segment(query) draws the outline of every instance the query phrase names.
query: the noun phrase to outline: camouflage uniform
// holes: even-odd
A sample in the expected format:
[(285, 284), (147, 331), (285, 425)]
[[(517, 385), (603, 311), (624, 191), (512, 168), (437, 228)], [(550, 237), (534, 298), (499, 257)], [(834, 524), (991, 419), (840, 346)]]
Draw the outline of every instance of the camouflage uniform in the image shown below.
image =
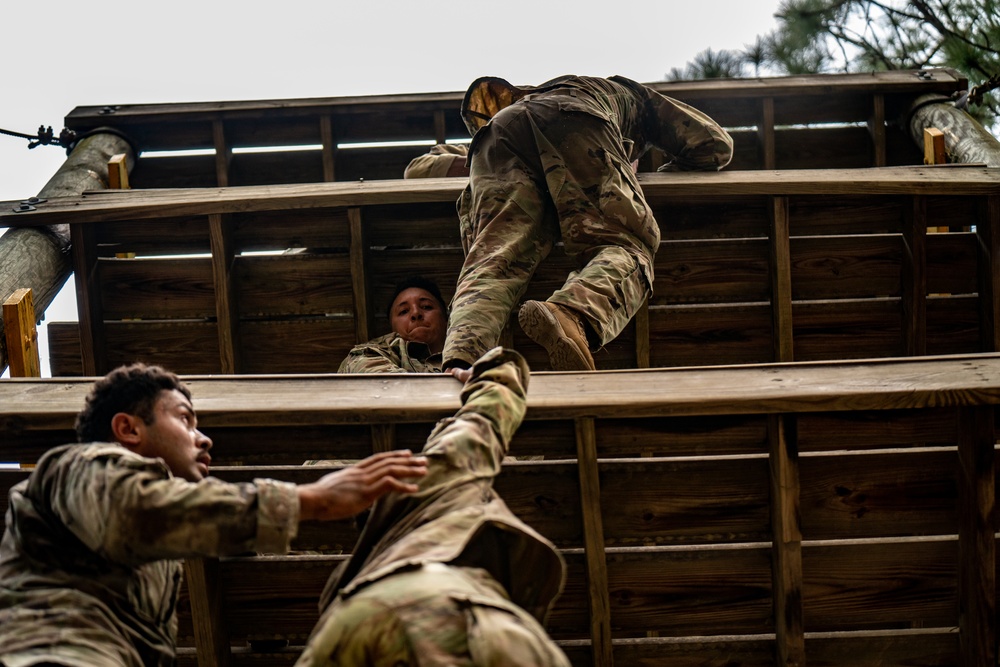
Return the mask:
[(193, 556), (212, 556), (252, 551), (285, 552), (297, 531), (299, 503), (295, 484), (260, 479), (251, 484), (228, 484), (211, 477), (196, 484), (173, 477), (163, 460), (141, 457), (116, 444), (96, 443), (58, 447), (45, 454), (29, 478), (11, 489), (5, 531), (0, 547), (0, 664), (16, 667), (49, 663), (73, 667), (114, 666), (165, 666), (174, 665), (177, 626), (176, 605), (182, 578), (181, 559)]
[(338, 369), (338, 373), (424, 373), (441, 372), (441, 354), (431, 354), (427, 346), (422, 343), (406, 341), (395, 333), (390, 333), (353, 347)]
[(718, 170), (730, 162), (733, 139), (705, 114), (623, 77), (601, 78), (567, 76), (533, 88), (516, 88), (500, 78), (485, 77), (474, 82), (463, 99), (463, 118), (474, 136), (470, 150), (471, 171), (469, 184), (458, 203), (465, 260), (452, 304), (449, 330), (444, 352), (445, 367), (454, 359), (470, 363), (496, 343), (512, 308), (519, 302), (536, 267), (561, 237), (568, 254), (577, 255), (583, 265), (547, 301), (571, 308), (586, 320), (600, 347), (616, 338), (652, 290), (653, 256), (659, 244), (659, 231), (630, 164), (655, 145), (674, 157), (668, 168)]
[(541, 626), (564, 581), (564, 562), (552, 544), (514, 516), (492, 488), (512, 436), (523, 418), (528, 369), (520, 355), (496, 348), (473, 366), (473, 377), (462, 390), (463, 406), (454, 417), (439, 422), (422, 451), (429, 461), (428, 475), (419, 482), (420, 490), (413, 496), (390, 495), (376, 503), (351, 558), (331, 578), (321, 602), (324, 612), (297, 666), (366, 665), (397, 665), (442, 666), (479, 665), (568, 666), (568, 661)]
[(413, 159), (406, 167), (402, 176), (406, 179), (447, 177), (453, 163), (460, 160), (464, 162), (467, 158), (468, 146), (464, 144), (439, 144), (432, 147), (428, 152)]

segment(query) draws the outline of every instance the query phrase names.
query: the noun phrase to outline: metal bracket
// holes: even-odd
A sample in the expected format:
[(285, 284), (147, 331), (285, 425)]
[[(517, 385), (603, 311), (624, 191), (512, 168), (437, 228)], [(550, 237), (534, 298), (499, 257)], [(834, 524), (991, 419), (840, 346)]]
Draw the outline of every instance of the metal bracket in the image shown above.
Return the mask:
[(43, 198), (36, 197), (32, 197), (28, 199), (20, 202), (18, 206), (13, 208), (13, 212), (18, 213), (35, 211), (37, 204), (45, 203), (47, 200)]

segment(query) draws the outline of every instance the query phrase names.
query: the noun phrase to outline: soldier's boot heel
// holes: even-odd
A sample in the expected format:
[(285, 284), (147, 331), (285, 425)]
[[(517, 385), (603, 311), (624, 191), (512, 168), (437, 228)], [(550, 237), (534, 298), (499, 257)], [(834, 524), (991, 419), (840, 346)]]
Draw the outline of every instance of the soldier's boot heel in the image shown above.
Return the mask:
[(552, 369), (561, 371), (596, 370), (595, 364), (589, 349), (585, 330), (582, 322), (570, 309), (548, 302), (526, 301), (519, 311), (518, 318), (522, 330), (533, 340), (547, 350)]

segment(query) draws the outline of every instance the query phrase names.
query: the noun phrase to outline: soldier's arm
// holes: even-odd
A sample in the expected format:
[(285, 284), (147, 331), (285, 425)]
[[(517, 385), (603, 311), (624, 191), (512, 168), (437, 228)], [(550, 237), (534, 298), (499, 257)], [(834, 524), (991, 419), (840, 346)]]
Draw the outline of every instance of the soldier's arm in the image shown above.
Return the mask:
[(708, 115), (684, 103), (662, 95), (650, 90), (646, 120), (650, 141), (656, 146), (673, 156), (673, 160), (659, 170), (720, 170), (731, 161), (733, 152), (733, 141), (731, 136)]
[(425, 471), (424, 461), (402, 451), (372, 457), (357, 465), (325, 476), (315, 483), (302, 486), (270, 479), (257, 479), (252, 483), (230, 484), (211, 477), (194, 484), (169, 475), (162, 462), (132, 455), (114, 445), (109, 445), (96, 456), (67, 458), (67, 464), (46, 471), (52, 508), (72, 532), (91, 549), (114, 562), (135, 565), (160, 559), (226, 555), (247, 552), (286, 553), (302, 519), (332, 520), (352, 516), (388, 491), (411, 492), (417, 487), (403, 479), (420, 477)]

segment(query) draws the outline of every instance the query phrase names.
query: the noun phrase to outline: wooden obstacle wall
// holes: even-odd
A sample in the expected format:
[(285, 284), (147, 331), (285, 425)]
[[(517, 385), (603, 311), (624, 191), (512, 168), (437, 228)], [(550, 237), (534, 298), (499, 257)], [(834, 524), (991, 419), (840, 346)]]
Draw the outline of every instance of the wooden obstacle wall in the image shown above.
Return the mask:
[[(463, 92), (458, 92), (280, 100), (134, 105), (105, 105), (75, 108), (65, 119), (65, 127), (81, 133), (108, 126), (130, 138), (142, 154), (131, 177), (133, 188), (234, 186), (400, 178), (407, 163), (432, 144), (470, 139), (459, 114)], [(724, 80), (657, 82), (646, 85), (703, 110), (734, 134), (736, 153), (730, 169), (864, 168), (922, 163), (922, 149), (914, 146), (899, 118), (922, 95), (948, 96), (968, 89), (967, 79), (952, 69)], [(655, 152), (640, 165), (644, 171), (655, 170), (664, 157)]]
[[(514, 439), (511, 454), (525, 458), (505, 464), (496, 486), (514, 512), (557, 544), (568, 562), (568, 582), (547, 627), (577, 665), (815, 664), (820, 665), (994, 665), (996, 639), (995, 457), (994, 410), (1000, 399), (1000, 358), (996, 354), (861, 362), (818, 362), (735, 367), (532, 374), (526, 422)], [(264, 476), (309, 482), (330, 468), (300, 465), (314, 458), (354, 459), (388, 447), (421, 447), (434, 421), (457, 408), (459, 384), (448, 376), (389, 376), (187, 377), (202, 427), (214, 440), (215, 476), (237, 482)], [(182, 665), (291, 665), (317, 618), (317, 596), (333, 567), (349, 553), (357, 534), (349, 523), (305, 524), (295, 545), (300, 556), (252, 555), (191, 563), (181, 619)], [(27, 462), (66, 439), (89, 380), (14, 380), (0, 383), (0, 436), (5, 452)], [(4, 511), (7, 488), (28, 473), (0, 470)]]
[[(997, 350), (997, 243), (1000, 214), (996, 169), (945, 166), (846, 170), (645, 174), (640, 180), (663, 232), (652, 299), (618, 339), (595, 355), (598, 368), (635, 368), (987, 352)], [(0, 213), (0, 224), (72, 224), (80, 323), (50, 323), (50, 358), (53, 375), (99, 374), (133, 359), (162, 364), (183, 373), (279, 373), (334, 372), (352, 345), (389, 331), (384, 313), (394, 283), (408, 275), (421, 272), (438, 281), (449, 299), (463, 259), (453, 204), (465, 183), (461, 178), (211, 189), (98, 192), (42, 203), (33, 213)], [(524, 298), (546, 298), (576, 265), (558, 246), (537, 272)], [(514, 323), (504, 337), (539, 370), (548, 368), (545, 352), (526, 338)]]

